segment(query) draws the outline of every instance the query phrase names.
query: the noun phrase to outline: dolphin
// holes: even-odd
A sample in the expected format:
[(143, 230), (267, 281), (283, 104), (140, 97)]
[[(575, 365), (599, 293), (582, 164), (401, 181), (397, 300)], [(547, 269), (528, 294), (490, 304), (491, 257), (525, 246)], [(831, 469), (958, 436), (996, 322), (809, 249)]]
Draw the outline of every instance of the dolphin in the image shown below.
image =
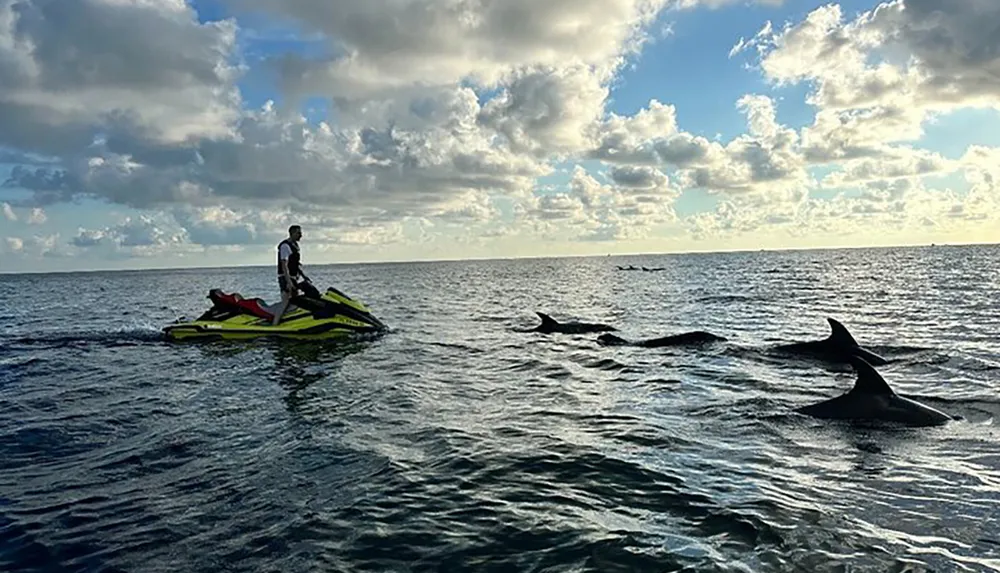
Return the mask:
[(862, 358), (853, 355), (849, 360), (858, 375), (855, 385), (850, 391), (834, 398), (796, 409), (796, 411), (813, 417), (825, 419), (880, 421), (897, 423), (914, 427), (942, 425), (954, 418), (942, 412), (896, 394), (880, 374)]
[(872, 365), (883, 365), (888, 364), (888, 360), (860, 346), (843, 324), (832, 318), (827, 318), (831, 328), (831, 333), (826, 339), (780, 345), (771, 350), (778, 352), (804, 355), (835, 362), (847, 362), (853, 356), (860, 356)]
[(697, 345), (725, 341), (728, 339), (703, 331), (691, 331), (678, 334), (655, 338), (636, 341), (629, 341), (612, 334), (608, 333), (600, 335), (597, 340), (601, 344), (611, 346), (618, 346), (627, 345), (652, 348), (675, 346)]
[(597, 323), (575, 322), (559, 322), (544, 313), (535, 311), (541, 320), (540, 324), (534, 328), (521, 332), (558, 333), (575, 334), (586, 333), (616, 331), (616, 328), (608, 325)]

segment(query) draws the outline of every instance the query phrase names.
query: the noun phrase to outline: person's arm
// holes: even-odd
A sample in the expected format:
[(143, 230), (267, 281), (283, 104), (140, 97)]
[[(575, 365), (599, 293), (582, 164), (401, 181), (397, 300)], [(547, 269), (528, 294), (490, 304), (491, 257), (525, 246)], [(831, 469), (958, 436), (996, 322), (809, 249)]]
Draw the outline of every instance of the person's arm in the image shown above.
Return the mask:
[(294, 277), (292, 277), (288, 266), (288, 260), (292, 250), (287, 245), (283, 244), (279, 252), (279, 257), (283, 273), (284, 279), (286, 282), (286, 287), (290, 290), (294, 290), (295, 285), (294, 281)]
[(304, 270), (304, 266), (300, 259), (299, 266), (299, 275), (306, 281), (311, 282), (311, 279), (305, 274)]

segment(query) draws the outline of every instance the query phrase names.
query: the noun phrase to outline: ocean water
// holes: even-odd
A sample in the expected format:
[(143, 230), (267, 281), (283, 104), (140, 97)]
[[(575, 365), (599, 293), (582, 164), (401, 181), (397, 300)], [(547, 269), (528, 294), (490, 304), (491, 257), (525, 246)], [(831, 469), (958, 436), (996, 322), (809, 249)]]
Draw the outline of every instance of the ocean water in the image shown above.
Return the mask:
[[(273, 300), (277, 295), (271, 267), (0, 276), (0, 571), (265, 571), (1000, 571), (1000, 349), (1000, 247), (980, 246), (354, 265), (308, 267), (318, 287), (334, 286), (365, 301), (393, 330), (378, 339), (343, 343), (231, 342), (180, 344), (162, 341), (159, 328), (181, 316), (194, 317), (207, 307), (206, 291), (215, 287)], [(792, 409), (847, 391), (856, 377), (849, 368), (779, 357), (767, 352), (775, 344), (826, 337), (826, 316), (840, 319), (861, 343), (893, 361), (879, 369), (896, 391), (959, 417), (943, 427), (914, 429), (875, 428), (806, 418)], [(596, 335), (518, 333), (539, 323), (535, 310), (563, 319), (606, 322), (630, 340), (703, 329), (730, 340), (704, 347), (651, 349), (600, 346)], [(665, 268), (662, 272), (619, 272), (628, 264)]]

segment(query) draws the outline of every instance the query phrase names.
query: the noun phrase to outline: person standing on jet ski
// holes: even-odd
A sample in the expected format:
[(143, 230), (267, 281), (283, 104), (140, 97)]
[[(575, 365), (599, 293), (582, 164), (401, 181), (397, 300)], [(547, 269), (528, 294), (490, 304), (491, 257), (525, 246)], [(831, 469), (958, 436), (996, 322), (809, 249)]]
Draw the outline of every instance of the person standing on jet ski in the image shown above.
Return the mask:
[(292, 298), (296, 295), (299, 289), (307, 296), (320, 299), (321, 295), (302, 270), (300, 252), (298, 242), (302, 237), (301, 226), (293, 225), (288, 229), (289, 237), (278, 244), (278, 264), (277, 268), (279, 287), (281, 291), (281, 302), (274, 315), (272, 325), (277, 327)]

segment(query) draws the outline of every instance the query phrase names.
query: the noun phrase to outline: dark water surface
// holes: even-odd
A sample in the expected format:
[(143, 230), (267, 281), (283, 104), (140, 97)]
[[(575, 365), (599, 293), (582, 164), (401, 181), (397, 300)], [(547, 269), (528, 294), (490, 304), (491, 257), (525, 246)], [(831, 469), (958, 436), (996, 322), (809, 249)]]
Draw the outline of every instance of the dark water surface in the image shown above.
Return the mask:
[[(180, 316), (201, 313), (210, 287), (275, 299), (271, 268), (0, 276), (0, 571), (829, 571), (1000, 571), (1000, 438), (998, 434), (1000, 247), (940, 248), (462, 262), (311, 267), (315, 282), (358, 296), (394, 329), (380, 339), (347, 344), (278, 342), (173, 344), (160, 340), (159, 328)], [(806, 418), (790, 410), (847, 391), (855, 378), (849, 369), (769, 356), (768, 345), (827, 336), (826, 316), (840, 319), (860, 342), (894, 361), (879, 369), (897, 391), (962, 418), (943, 427), (918, 429), (864, 428)], [(600, 346), (595, 335), (544, 335), (515, 332), (537, 324), (536, 309), (558, 318), (611, 322), (625, 338), (652, 337), (698, 329), (729, 337), (729, 342), (700, 348), (660, 349)], [(664, 272), (621, 272), (615, 265), (665, 266)]]

